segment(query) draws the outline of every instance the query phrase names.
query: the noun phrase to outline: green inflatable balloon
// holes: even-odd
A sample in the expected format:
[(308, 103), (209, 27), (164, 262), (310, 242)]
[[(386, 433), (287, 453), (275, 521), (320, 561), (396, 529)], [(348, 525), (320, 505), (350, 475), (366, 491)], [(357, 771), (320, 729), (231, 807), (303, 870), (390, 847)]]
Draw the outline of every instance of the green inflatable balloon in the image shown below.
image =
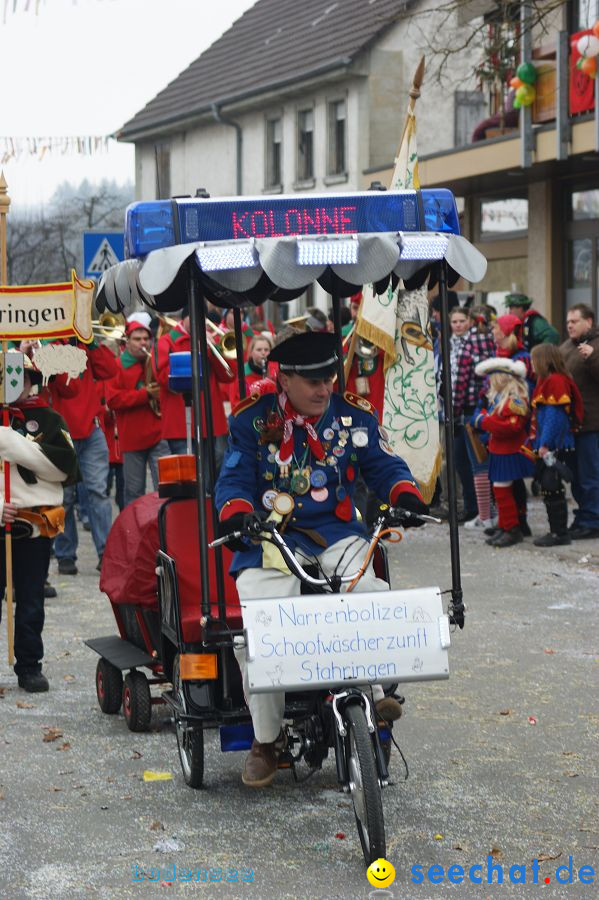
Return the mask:
[(526, 84), (534, 85), (537, 79), (537, 71), (535, 65), (529, 62), (523, 62), (518, 68), (516, 74), (519, 79)]
[(520, 109), (522, 105), (521, 101), (516, 97), (515, 96), (513, 103), (513, 108), (518, 109)]
[(527, 107), (531, 105), (534, 101), (536, 93), (534, 86), (526, 83), (516, 90), (515, 100), (518, 100), (521, 106)]

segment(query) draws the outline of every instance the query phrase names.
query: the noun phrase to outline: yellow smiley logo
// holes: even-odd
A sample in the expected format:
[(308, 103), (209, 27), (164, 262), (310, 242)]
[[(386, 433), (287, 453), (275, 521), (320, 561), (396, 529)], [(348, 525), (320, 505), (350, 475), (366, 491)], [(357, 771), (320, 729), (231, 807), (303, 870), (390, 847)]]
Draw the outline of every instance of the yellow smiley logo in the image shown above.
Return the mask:
[(384, 888), (392, 884), (395, 878), (395, 870), (392, 864), (383, 858), (379, 858), (368, 867), (366, 874), (370, 884), (377, 888)]

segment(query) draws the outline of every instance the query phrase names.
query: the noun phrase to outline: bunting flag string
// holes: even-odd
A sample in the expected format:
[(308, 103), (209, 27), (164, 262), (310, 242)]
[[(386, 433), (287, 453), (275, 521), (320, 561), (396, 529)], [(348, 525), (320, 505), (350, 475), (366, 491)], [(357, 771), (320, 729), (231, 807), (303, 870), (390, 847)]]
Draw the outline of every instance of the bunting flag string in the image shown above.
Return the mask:
[(87, 156), (109, 152), (110, 142), (114, 140), (111, 136), (86, 135), (71, 135), (67, 136), (0, 136), (0, 164), (5, 164), (13, 160), (18, 160), (24, 157), (32, 157), (42, 161), (47, 154), (56, 155), (82, 155)]
[[(34, 12), (37, 16), (41, 8), (45, 7), (46, 0), (4, 0), (3, 5), (3, 9), (2, 24), (6, 24), (8, 16), (20, 12)], [(72, 6), (78, 6), (78, 0), (72, 0)]]

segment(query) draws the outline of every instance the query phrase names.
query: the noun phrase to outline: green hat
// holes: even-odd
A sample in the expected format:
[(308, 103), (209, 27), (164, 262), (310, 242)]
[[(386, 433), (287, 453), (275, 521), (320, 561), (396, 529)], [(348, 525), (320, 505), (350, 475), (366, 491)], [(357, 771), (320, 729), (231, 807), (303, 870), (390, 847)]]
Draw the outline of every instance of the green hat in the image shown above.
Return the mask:
[(515, 306), (519, 306), (525, 308), (529, 308), (533, 303), (532, 298), (522, 293), (509, 293), (505, 296), (504, 305), (509, 308)]

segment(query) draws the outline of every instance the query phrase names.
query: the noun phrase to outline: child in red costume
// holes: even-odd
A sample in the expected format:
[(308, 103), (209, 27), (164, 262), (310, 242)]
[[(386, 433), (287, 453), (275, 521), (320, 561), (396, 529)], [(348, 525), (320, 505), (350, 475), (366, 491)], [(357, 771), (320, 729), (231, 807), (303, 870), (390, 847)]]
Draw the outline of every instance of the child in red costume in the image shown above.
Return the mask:
[(480, 376), (489, 375), (487, 395), (489, 403), (488, 409), (475, 412), (471, 423), (477, 428), (489, 434), (489, 478), (492, 483), (498, 512), (498, 531), (488, 539), (487, 543), (497, 547), (511, 546), (524, 540), (520, 526), (518, 509), (512, 487), (514, 480), (532, 476), (533, 464), (521, 449), (526, 440), (529, 417), (528, 388), (526, 382), (526, 366), (522, 361), (505, 358), (495, 358), (483, 361), (476, 366), (476, 374)]

